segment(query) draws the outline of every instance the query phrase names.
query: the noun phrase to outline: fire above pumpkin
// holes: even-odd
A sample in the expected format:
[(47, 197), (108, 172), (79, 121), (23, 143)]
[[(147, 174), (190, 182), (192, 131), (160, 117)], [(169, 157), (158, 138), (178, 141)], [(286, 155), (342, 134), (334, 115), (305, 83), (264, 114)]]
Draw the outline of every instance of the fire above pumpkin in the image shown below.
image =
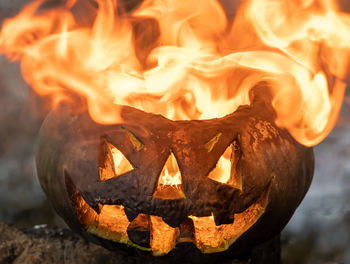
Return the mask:
[(345, 81), (349, 74), (350, 16), (340, 10), (336, 0), (242, 0), (233, 18), (226, 15), (234, 12), (237, 1), (226, 1), (226, 14), (218, 0), (189, 0), (185, 1), (169, 0), (122, 1), (110, 0), (78, 0), (54, 1), (36, 0), (24, 8), (22, 12), (12, 19), (5, 21), (0, 34), (0, 50), (13, 61), (20, 60), (24, 78), (39, 94), (51, 97), (54, 104), (67, 99), (71, 93), (77, 94), (87, 101), (92, 119), (98, 123), (113, 124), (123, 122), (113, 104), (128, 105), (149, 112), (160, 114), (172, 120), (187, 120), (216, 118), (231, 114), (239, 105), (249, 104), (249, 90), (262, 81), (269, 82), (273, 95), (272, 103), (276, 113), (276, 125), (287, 129), (296, 140), (303, 145), (312, 146), (324, 139), (334, 126), (342, 101), (346, 85)]

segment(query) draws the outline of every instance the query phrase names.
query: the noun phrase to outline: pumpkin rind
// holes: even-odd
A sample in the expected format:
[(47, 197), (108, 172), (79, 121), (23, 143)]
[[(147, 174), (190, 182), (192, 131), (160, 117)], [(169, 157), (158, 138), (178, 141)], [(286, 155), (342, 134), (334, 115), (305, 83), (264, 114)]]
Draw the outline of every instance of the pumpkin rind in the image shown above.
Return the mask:
[[(166, 254), (181, 241), (181, 224), (192, 217), (194, 225), (192, 242), (204, 253), (220, 252), (229, 248), (233, 252), (241, 252), (273, 237), (284, 227), (303, 198), (311, 182), (314, 167), (313, 150), (297, 143), (286, 130), (278, 128), (274, 123), (272, 111), (263, 104), (252, 104), (252, 106), (242, 106), (235, 112), (223, 118), (209, 120), (171, 121), (161, 116), (148, 113), (129, 107), (121, 107), (124, 124), (100, 125), (92, 121), (87, 113), (74, 113), (69, 107), (61, 106), (50, 114), (44, 122), (40, 134), (37, 161), (38, 173), (41, 185), (57, 211), (72, 229), (76, 230), (85, 236), (110, 248), (116, 247), (114, 241), (137, 246), (125, 234), (115, 239), (96, 230), (101, 227), (87, 224), (89, 217), (77, 212), (72, 200), (72, 194), (78, 191), (87, 206), (94, 210), (97, 216), (102, 204), (123, 206), (125, 219), (130, 222), (140, 214), (151, 215), (151, 222), (162, 220), (171, 234), (169, 240), (174, 240), (169, 248), (158, 250), (159, 246), (152, 247), (154, 255)], [(205, 245), (198, 223), (207, 217), (213, 217), (213, 232), (231, 233), (224, 226), (237, 224), (234, 219), (256, 203), (262, 197), (267, 198), (253, 223), (249, 223), (249, 219), (239, 221), (247, 222), (247, 228), (230, 237), (222, 237), (222, 243), (218, 242), (216, 246)], [(160, 173), (171, 152), (175, 155), (181, 174), (184, 197), (173, 199), (163, 199), (154, 197)], [(101, 165), (101, 139), (117, 147), (135, 169), (117, 177), (101, 181), (99, 174)], [(241, 185), (232, 185), (219, 182), (208, 177), (222, 154), (233, 141), (239, 142), (240, 154), (234, 169), (242, 178)], [(89, 232), (103, 238), (103, 242)], [(154, 239), (151, 245), (159, 245)]]

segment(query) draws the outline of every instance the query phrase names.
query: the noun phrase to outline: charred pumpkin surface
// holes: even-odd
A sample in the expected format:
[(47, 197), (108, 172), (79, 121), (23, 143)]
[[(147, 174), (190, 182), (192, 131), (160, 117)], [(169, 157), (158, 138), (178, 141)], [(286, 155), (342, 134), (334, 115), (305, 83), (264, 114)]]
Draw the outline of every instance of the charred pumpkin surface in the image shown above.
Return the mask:
[[(112, 242), (124, 243), (160, 256), (169, 253), (180, 243), (191, 242), (203, 253), (223, 252), (240, 240), (246, 245), (254, 245), (272, 237), (283, 228), (304, 196), (311, 182), (313, 171), (313, 156), (312, 149), (301, 146), (285, 131), (275, 126), (271, 114), (258, 106), (242, 106), (235, 113), (219, 119), (195, 121), (172, 121), (158, 115), (150, 114), (128, 107), (122, 107), (122, 116), (126, 123), (109, 126), (98, 125), (91, 120), (87, 113), (75, 114), (63, 107), (47, 118), (41, 131), (41, 139), (37, 157), (39, 178), (44, 189), (59, 213), (73, 229), (79, 228), (88, 233)], [(55, 199), (64, 194), (66, 199)]]

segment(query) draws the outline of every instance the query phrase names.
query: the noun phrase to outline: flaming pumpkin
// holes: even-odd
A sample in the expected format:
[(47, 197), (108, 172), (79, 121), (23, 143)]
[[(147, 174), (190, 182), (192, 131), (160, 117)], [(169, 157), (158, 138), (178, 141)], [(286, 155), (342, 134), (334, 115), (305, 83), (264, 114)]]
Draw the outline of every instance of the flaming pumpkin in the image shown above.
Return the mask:
[(239, 246), (231, 250), (238, 252), (245, 251), (271, 238), (281, 231), (308, 190), (312, 178), (314, 165), (312, 149), (298, 144), (286, 130), (282, 130), (274, 125), (272, 108), (258, 101), (249, 106), (242, 106), (232, 114), (219, 119), (196, 121), (172, 121), (161, 116), (147, 113), (125, 106), (118, 109), (126, 123), (115, 125), (100, 125), (93, 122), (87, 113), (77, 114), (62, 106), (48, 116), (41, 130), (37, 163), (39, 179), (44, 190), (58, 212), (72, 229), (93, 240), (91, 236), (109, 248), (116, 248), (115, 242), (134, 246), (143, 250), (151, 250), (154, 255), (166, 255), (179, 244), (191, 242), (204, 254), (224, 251), (237, 241)]
[[(53, 110), (42, 128), (38, 159), (38, 170), (42, 185), (59, 213), (71, 227), (88, 236), (96, 236), (108, 246), (112, 240), (150, 250), (155, 254), (165, 254), (184, 241), (192, 241), (201, 252), (216, 252), (242, 245), (242, 249), (267, 239), (282, 229), (305, 194), (312, 178), (313, 156), (310, 148), (324, 139), (334, 126), (344, 94), (345, 80), (349, 75), (350, 16), (341, 11), (335, 0), (247, 0), (238, 2), (232, 1), (224, 8), (218, 0), (189, 1), (161, 0), (128, 1), (104, 0), (68, 0), (57, 3), (35, 0), (13, 18), (4, 22), (0, 36), (0, 49), (11, 61), (20, 61), (24, 78), (37, 93), (51, 98)], [(72, 105), (67, 108), (60, 106), (62, 101)], [(253, 88), (261, 97), (251, 96)]]

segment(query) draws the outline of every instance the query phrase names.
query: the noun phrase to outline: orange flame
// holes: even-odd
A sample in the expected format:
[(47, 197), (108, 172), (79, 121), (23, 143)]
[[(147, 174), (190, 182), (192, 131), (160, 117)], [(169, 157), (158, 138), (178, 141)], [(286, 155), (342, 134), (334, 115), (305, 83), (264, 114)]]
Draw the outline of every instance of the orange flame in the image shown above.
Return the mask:
[(182, 184), (181, 175), (180, 169), (179, 168), (175, 157), (173, 153), (171, 153), (171, 154), (168, 158), (168, 159), (163, 168), (159, 178), (159, 182), (158, 182), (160, 185), (177, 186)]
[(172, 119), (204, 119), (220, 117), (232, 113), (239, 105), (249, 104), (248, 91), (261, 81), (270, 83), (273, 95), (273, 105), (277, 114), (276, 123), (281, 127), (287, 128), (297, 141), (308, 146), (315, 145), (327, 136), (336, 121), (344, 95), (345, 81), (349, 74), (350, 16), (340, 10), (335, 0), (247, 0), (242, 2), (234, 18), (229, 18), (217, 0), (187, 1), (163, 0), (146, 0), (131, 12), (122, 12), (116, 0), (75, 1), (71, 0), (60, 6), (44, 7), (45, 0), (36, 0), (23, 9), (19, 15), (4, 22), (0, 37), (0, 50), (12, 61), (21, 61), (23, 77), (40, 95), (50, 95), (55, 103), (65, 99), (72, 93), (85, 98), (91, 116), (97, 122), (109, 124), (122, 121), (113, 104), (129, 105), (150, 112), (158, 113)]

